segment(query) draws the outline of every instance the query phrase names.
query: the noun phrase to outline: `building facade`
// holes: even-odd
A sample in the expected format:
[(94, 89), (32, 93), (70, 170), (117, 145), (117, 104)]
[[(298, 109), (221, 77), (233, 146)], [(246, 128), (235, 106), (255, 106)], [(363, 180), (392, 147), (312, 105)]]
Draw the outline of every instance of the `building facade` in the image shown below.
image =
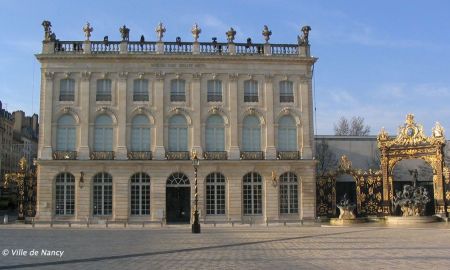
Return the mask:
[(227, 42), (197, 42), (201, 29), (196, 24), (192, 30), (194, 42), (162, 42), (165, 29), (161, 23), (156, 30), (159, 42), (129, 41), (129, 30), (124, 25), (120, 30), (122, 41), (90, 41), (92, 26), (84, 26), (86, 41), (66, 42), (57, 40), (49, 22), (44, 22), (45, 36), (42, 53), (36, 55), (42, 66), (40, 139), (38, 153), (38, 198), (36, 219), (41, 221), (58, 220), (92, 221), (109, 220), (191, 222), (194, 198), (194, 170), (190, 159), (193, 151), (201, 158), (198, 173), (198, 195), (201, 221), (222, 221), (263, 222), (273, 220), (290, 220), (311, 219), (315, 218), (315, 163), (313, 159), (312, 66), (317, 59), (310, 56), (308, 39), (309, 27), (304, 27), (298, 44), (269, 44), (271, 32), (265, 27), (263, 33), (266, 43), (234, 43), (235, 30), (227, 31)]

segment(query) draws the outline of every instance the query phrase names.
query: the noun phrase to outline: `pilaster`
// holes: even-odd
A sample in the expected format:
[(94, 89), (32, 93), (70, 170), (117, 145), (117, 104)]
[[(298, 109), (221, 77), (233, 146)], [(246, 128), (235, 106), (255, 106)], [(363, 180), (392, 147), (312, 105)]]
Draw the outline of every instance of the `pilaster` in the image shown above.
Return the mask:
[(267, 114), (266, 135), (266, 147), (265, 152), (266, 150), (265, 157), (267, 159), (276, 159), (275, 131), (273, 123), (274, 123), (274, 104), (273, 91), (273, 75), (265, 75), (265, 89), (264, 93), (265, 97), (264, 96), (266, 110)]
[(126, 94), (127, 90), (127, 84), (128, 72), (123, 72), (119, 74), (118, 89), (117, 88), (118, 95), (118, 110), (119, 114), (117, 118), (118, 125), (117, 135), (118, 133), (117, 140), (116, 159), (123, 160), (127, 159), (126, 128), (126, 121), (127, 117), (126, 112), (127, 102), (127, 98)]
[(154, 83), (155, 111), (155, 122), (156, 136), (154, 153), (153, 158), (157, 160), (165, 160), (164, 135), (164, 93), (164, 82), (165, 74), (160, 73), (155, 74), (156, 79)]
[(313, 122), (312, 99), (312, 92), (311, 77), (304, 77), (300, 79), (301, 95), (302, 100), (301, 105), (302, 116), (301, 114), (302, 126), (301, 130), (302, 134), (302, 142), (301, 147), (302, 159), (313, 159), (312, 143), (313, 145)]
[(201, 109), (201, 94), (200, 96), (201, 90), (200, 86), (201, 78), (201, 74), (195, 73), (197, 74), (193, 74), (193, 77), (191, 85), (192, 109), (192, 134), (191, 138), (192, 146), (192, 150), (194, 150), (202, 157), (201, 136), (202, 138), (201, 129), (201, 117), (200, 113)]
[(238, 137), (239, 139), (238, 115), (238, 74), (229, 74), (229, 81), (228, 79), (229, 87), (229, 100), (230, 122), (230, 146), (228, 158), (232, 160), (239, 160), (240, 155), (239, 142)]
[(88, 160), (90, 151), (89, 146), (89, 126), (90, 104), (90, 82), (91, 72), (82, 72), (81, 75), (82, 79), (80, 83), (80, 126), (79, 124), (80, 130), (79, 132), (80, 136), (78, 154), (78, 159), (83, 160)]
[(45, 72), (44, 74), (43, 87), (41, 95), (41, 129), (40, 131), (42, 135), (40, 154), (39, 158), (48, 160), (52, 159), (52, 123), (53, 122), (52, 117), (53, 100), (54, 74), (53, 72)]

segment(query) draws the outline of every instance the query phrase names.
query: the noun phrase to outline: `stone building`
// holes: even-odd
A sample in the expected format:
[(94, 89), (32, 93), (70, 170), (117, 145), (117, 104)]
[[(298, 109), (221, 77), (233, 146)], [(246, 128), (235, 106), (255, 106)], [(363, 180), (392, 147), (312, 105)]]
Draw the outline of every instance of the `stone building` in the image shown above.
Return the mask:
[(271, 32), (266, 26), (262, 32), (266, 43), (257, 44), (248, 39), (246, 43), (234, 43), (236, 31), (231, 28), (226, 34), (227, 42), (221, 43), (215, 38), (210, 42), (198, 42), (200, 28), (196, 24), (192, 30), (194, 42), (182, 42), (179, 38), (174, 42), (162, 41), (165, 30), (163, 24), (157, 25), (157, 42), (129, 40), (129, 30), (124, 25), (120, 30), (122, 41), (90, 41), (92, 28), (88, 23), (83, 29), (86, 37), (84, 41), (69, 42), (57, 40), (49, 21), (44, 21), (45, 37), (42, 52), (36, 56), (42, 66), (40, 139), (38, 153), (38, 190), (37, 221), (59, 220), (92, 221), (109, 220), (191, 222), (194, 198), (194, 172), (190, 155), (194, 150), (201, 158), (198, 172), (198, 195), (201, 221), (227, 222), (231, 221), (254, 222), (309, 219), (315, 218), (315, 162), (313, 158), (313, 138), (311, 69), (317, 58), (310, 56), (308, 39), (309, 27), (302, 27), (303, 33), (296, 44), (269, 44)]
[(0, 181), (2, 182), (3, 177), (5, 173), (11, 172), (11, 153), (10, 149), (13, 141), (13, 127), (14, 123), (13, 121), (12, 114), (2, 107), (2, 104), (0, 100)]

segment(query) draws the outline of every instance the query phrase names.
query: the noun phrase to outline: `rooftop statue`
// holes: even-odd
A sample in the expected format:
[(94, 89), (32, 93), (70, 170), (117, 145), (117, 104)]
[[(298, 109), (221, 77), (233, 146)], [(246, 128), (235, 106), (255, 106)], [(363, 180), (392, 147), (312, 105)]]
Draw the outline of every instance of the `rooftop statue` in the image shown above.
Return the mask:
[(228, 43), (233, 43), (235, 38), (236, 32), (231, 26), (230, 30), (229, 30), (226, 32), (227, 38)]
[(432, 131), (433, 137), (443, 137), (444, 135), (445, 130), (444, 129), (440, 123), (438, 122), (436, 122), (435, 127), (433, 127)]
[(86, 41), (89, 41), (91, 36), (91, 34), (93, 31), (94, 30), (93, 27), (91, 27), (89, 22), (87, 22), (85, 26), (84, 25), (83, 30), (85, 34)]
[(269, 42), (270, 38), (271, 34), (272, 36), (272, 31), (269, 30), (267, 25), (264, 25), (264, 30), (263, 28), (262, 34), (264, 37), (266, 44)]
[(311, 27), (309, 26), (303, 26), (301, 29), (301, 30), (303, 33), (303, 35), (302, 36), (298, 36), (298, 41), (299, 45), (309, 45), (309, 32), (311, 31)]
[(52, 32), (51, 28), (52, 26), (50, 21), (44, 20), (42, 23), (43, 28), (44, 26), (44, 34), (45, 32), (44, 40), (46, 41), (51, 41), (52, 39)]
[(155, 30), (156, 34), (157, 32), (158, 41), (160, 41), (161, 42), (165, 32), (166, 32), (166, 28), (163, 26), (162, 22), (160, 22)]
[(198, 42), (199, 34), (201, 33), (201, 29), (198, 25), (196, 22), (192, 28), (191, 33), (192, 33), (194, 38), (194, 42)]
[(122, 38), (122, 41), (129, 41), (129, 35), (130, 29), (125, 26), (127, 25), (123, 25), (119, 30)]

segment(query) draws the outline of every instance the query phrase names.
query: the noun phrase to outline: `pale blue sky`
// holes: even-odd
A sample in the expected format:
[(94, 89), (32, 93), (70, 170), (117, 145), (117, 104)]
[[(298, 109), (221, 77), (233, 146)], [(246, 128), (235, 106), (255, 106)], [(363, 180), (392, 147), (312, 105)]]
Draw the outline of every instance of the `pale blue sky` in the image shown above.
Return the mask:
[(315, 94), (317, 134), (329, 134), (333, 133), (333, 124), (342, 116), (363, 116), (375, 135), (383, 125), (392, 135), (403, 121), (408, 112), (414, 113), (418, 121), (424, 124), (425, 132), (429, 134), (435, 121), (439, 121), (450, 133), (450, 60), (450, 1), (415, 1), (411, 0), (347, 1), (265, 1), (87, 1), (22, 1), (0, 0), (0, 23), (2, 30), (0, 41), (0, 100), (7, 105), (9, 111), (21, 109), (28, 114), (38, 112), (40, 79), (39, 64), (33, 55), (40, 51), (43, 37), (42, 20), (46, 19), (52, 22), (54, 31), (61, 40), (83, 40), (82, 27), (88, 20), (94, 28), (92, 40), (100, 40), (107, 34), (111, 40), (119, 40), (118, 28), (125, 23), (130, 29), (130, 38), (137, 41), (142, 33), (149, 40), (155, 40), (154, 28), (161, 20), (167, 27), (165, 40), (174, 41), (178, 35), (185, 41), (192, 41), (190, 29), (195, 21), (203, 28), (199, 41), (208, 41), (215, 35), (219, 41), (225, 41), (225, 32), (231, 25), (238, 31), (236, 42), (244, 42), (248, 36), (255, 42), (262, 42), (261, 30), (266, 23), (273, 32), (271, 43), (295, 43), (301, 26), (307, 24), (312, 27), (310, 38), (312, 54), (320, 58), (315, 67)]

